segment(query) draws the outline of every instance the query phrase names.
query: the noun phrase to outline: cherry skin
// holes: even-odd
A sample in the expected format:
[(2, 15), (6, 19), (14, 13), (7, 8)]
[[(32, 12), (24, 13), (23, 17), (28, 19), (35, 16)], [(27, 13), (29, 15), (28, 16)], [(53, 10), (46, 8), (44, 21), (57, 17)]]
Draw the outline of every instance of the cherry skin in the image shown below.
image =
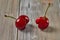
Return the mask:
[(49, 23), (49, 21), (47, 17), (41, 17), (38, 19), (36, 19), (36, 24), (38, 24), (38, 28), (42, 30), (46, 29), (48, 27)]
[(24, 30), (26, 25), (29, 21), (29, 20), (28, 16), (24, 15), (22, 15), (18, 17), (15, 22), (16, 27), (20, 30)]
[(40, 20), (40, 18), (37, 18), (36, 20), (36, 24), (39, 24)]

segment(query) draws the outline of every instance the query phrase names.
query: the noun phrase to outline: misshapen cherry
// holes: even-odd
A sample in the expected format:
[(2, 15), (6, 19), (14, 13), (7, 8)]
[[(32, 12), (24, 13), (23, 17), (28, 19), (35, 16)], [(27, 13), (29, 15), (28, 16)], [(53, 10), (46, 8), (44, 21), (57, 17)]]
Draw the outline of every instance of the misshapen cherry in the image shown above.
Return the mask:
[(29, 17), (25, 15), (22, 15), (17, 18), (17, 19), (11, 16), (3, 15), (6, 17), (12, 18), (16, 20), (15, 23), (16, 27), (18, 28), (16, 29), (23, 30), (24, 30), (26, 26), (26, 25), (29, 21)]
[(49, 20), (46, 16), (49, 6), (50, 8), (50, 3), (49, 3), (47, 8), (45, 12), (45, 15), (43, 17), (37, 18), (35, 22), (36, 22), (37, 25), (38, 23), (38, 28), (42, 30), (46, 29), (49, 25)]
[(44, 30), (48, 27), (49, 23), (49, 22), (48, 18), (44, 17), (40, 17), (39, 21), (40, 19), (38, 26), (39, 29)]
[(20, 30), (24, 30), (26, 25), (29, 21), (29, 20), (28, 16), (24, 15), (22, 15), (18, 17), (15, 23), (16, 27)]

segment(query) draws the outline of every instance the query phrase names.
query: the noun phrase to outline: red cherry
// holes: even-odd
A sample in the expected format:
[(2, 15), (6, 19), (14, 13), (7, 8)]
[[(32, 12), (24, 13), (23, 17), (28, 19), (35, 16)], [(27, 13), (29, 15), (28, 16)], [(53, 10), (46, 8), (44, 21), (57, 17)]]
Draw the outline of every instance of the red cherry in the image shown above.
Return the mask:
[(20, 15), (22, 16), (19, 16), (15, 23), (16, 27), (20, 30), (24, 30), (26, 25), (29, 21), (29, 20), (28, 16), (24, 15)]
[(18, 19), (20, 19), (21, 18), (26, 20), (26, 23), (30, 22), (29, 21), (29, 20), (28, 16), (25, 15), (21, 15)]
[(48, 27), (49, 23), (49, 21), (47, 17), (40, 17), (40, 19), (36, 21), (38, 21), (38, 28), (42, 30), (46, 29)]

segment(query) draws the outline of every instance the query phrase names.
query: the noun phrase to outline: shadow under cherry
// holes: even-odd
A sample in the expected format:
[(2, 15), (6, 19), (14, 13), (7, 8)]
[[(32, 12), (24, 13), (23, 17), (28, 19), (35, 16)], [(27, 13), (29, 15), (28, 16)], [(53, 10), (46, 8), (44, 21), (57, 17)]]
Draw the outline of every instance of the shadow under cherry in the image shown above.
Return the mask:
[(20, 32), (28, 33), (29, 32), (33, 32), (35, 27), (33, 27), (35, 26), (31, 24), (27, 24), (25, 29), (22, 31)]
[(47, 33), (55, 32), (58, 30), (54, 27), (50, 26), (48, 28), (43, 31), (45, 32), (49, 32)]

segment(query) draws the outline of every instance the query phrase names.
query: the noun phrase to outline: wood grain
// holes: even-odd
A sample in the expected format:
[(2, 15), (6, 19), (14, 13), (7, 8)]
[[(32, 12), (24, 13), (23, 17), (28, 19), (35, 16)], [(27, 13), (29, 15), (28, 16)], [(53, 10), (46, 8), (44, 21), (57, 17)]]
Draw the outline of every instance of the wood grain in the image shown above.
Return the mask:
[[(4, 17), (5, 14), (10, 15), (10, 16), (13, 16), (17, 18), (19, 16), (24, 14), (24, 15), (27, 15), (30, 19), (29, 23), (26, 25), (26, 29), (22, 31), (18, 30), (18, 40), (60, 40), (60, 12), (59, 11), (60, 9), (59, 9), (59, 0), (54, 0), (53, 5), (49, 8), (47, 16), (49, 18), (49, 22), (50, 22), (49, 27), (46, 30), (42, 31), (38, 28), (37, 24), (35, 23), (36, 18), (38, 18), (38, 17), (43, 16), (46, 8), (47, 6), (47, 4), (44, 4), (40, 0), (21, 0), (21, 3), (19, 4), (19, 0), (0, 0), (0, 40), (16, 40), (16, 37), (17, 37), (16, 33), (17, 34), (17, 30), (15, 26), (15, 20), (14, 19), (6, 18)], [(20, 6), (19, 6), (20, 5)]]
[(0, 40), (16, 40), (16, 33), (15, 20), (14, 19), (6, 18), (4, 16), (5, 14), (8, 15), (12, 16), (17, 17), (17, 12), (18, 14), (17, 10), (18, 11), (17, 7), (18, 9), (18, 0), (0, 0)]

